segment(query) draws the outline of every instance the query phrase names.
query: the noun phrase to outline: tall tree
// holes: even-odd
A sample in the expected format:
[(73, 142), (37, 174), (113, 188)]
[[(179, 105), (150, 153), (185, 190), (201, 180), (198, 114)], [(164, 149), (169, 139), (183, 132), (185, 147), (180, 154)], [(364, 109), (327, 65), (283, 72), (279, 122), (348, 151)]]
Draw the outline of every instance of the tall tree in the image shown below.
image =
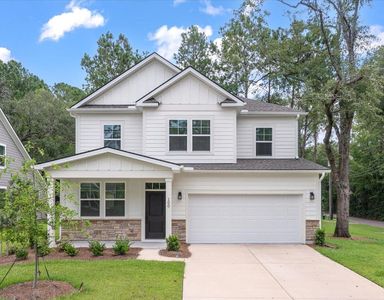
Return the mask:
[(207, 37), (204, 32), (200, 31), (197, 26), (190, 26), (187, 32), (181, 33), (182, 41), (177, 53), (174, 56), (175, 61), (181, 68), (185, 68), (191, 66), (197, 70), (201, 73), (212, 79), (215, 79), (215, 62), (214, 58), (217, 48), (213, 42), (209, 41)]
[(86, 94), (83, 90), (65, 83), (61, 82), (62, 83), (58, 83), (54, 84), (51, 90), (55, 97), (61, 102), (65, 103), (65, 104), (68, 108), (86, 96)]
[(140, 54), (138, 50), (134, 50), (125, 36), (121, 33), (115, 41), (112, 32), (107, 32), (106, 34), (102, 34), (97, 43), (98, 44), (97, 53), (91, 58), (86, 52), (81, 61), (81, 65), (87, 74), (86, 75), (86, 83), (85, 88), (88, 93), (101, 87), (115, 77), (119, 75), (138, 62), (147, 54), (145, 53)]

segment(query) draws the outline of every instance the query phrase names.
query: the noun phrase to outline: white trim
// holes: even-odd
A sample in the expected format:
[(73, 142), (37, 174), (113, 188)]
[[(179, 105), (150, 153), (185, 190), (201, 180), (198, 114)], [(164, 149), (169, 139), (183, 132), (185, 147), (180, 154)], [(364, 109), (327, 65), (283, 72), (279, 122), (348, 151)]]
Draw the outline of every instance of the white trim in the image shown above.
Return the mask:
[[(124, 147), (123, 143), (124, 139), (123, 140), (124, 126), (124, 121), (118, 121), (120, 120), (114, 121), (104, 120), (101, 122), (102, 140), (101, 147), (105, 147), (105, 140), (114, 141), (119, 141), (120, 139), (120, 148), (117, 150), (122, 150)], [(120, 138), (105, 138), (105, 126), (120, 126)]]
[(96, 91), (82, 100), (71, 107), (70, 110), (76, 109), (90, 101), (96, 97), (110, 89), (132, 74), (146, 65), (150, 62), (155, 59), (163, 64), (168, 67), (175, 72), (180, 72), (180, 69), (179, 69), (171, 63), (156, 53), (153, 53), (147, 57), (140, 62), (129, 69)]
[(202, 170), (190, 168), (184, 168), (183, 171), (185, 172), (206, 173), (258, 173), (273, 173), (288, 174), (294, 173), (311, 174), (318, 174), (329, 173), (332, 171), (330, 170)]
[[(274, 138), (275, 130), (273, 125), (258, 125), (254, 127), (253, 143), (254, 155), (253, 157), (260, 159), (269, 159), (275, 157), (275, 145)], [(262, 143), (271, 143), (271, 150), (272, 152), (270, 156), (263, 156), (259, 155), (259, 157), (256, 153), (256, 144), (257, 142)], [(256, 133), (257, 129), (269, 129), (269, 127), (272, 131), (272, 141), (257, 141)]]
[(140, 111), (134, 106), (130, 106), (126, 108), (115, 107), (103, 108), (88, 107), (90, 108), (80, 108), (73, 109), (71, 108), (66, 110), (72, 114), (73, 115), (84, 113), (123, 113), (121, 112), (128, 113), (139, 113)]
[(6, 144), (4, 144), (0, 143), (0, 147), (4, 147), (4, 154), (0, 154), (0, 158), (4, 159), (3, 160), (3, 165), (0, 164), (0, 169), (5, 169), (6, 167), (6, 162), (7, 148)]
[(306, 112), (280, 112), (262, 111), (255, 111), (241, 110), (240, 113), (241, 116), (254, 116), (258, 115), (269, 116), (273, 116), (277, 115), (284, 116), (299, 116), (297, 115), (303, 116), (309, 114)]
[(9, 188), (6, 186), (0, 186), (0, 190), (6, 190)]
[(136, 106), (142, 106), (143, 102), (157, 95), (175, 83), (188, 75), (192, 75), (196, 77), (202, 81), (228, 98), (236, 102), (231, 105), (234, 106), (245, 106), (245, 102), (244, 102), (238, 98), (231, 94), (221, 87), (206, 77), (191, 67), (188, 67), (176, 75), (172, 78), (156, 88), (144, 96), (136, 102)]

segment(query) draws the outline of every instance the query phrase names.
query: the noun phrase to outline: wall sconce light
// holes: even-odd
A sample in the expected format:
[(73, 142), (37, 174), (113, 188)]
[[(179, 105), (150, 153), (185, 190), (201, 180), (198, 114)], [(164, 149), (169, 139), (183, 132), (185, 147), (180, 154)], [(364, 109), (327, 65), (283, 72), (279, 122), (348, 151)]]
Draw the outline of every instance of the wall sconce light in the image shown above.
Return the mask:
[(177, 199), (179, 200), (182, 200), (182, 194), (180, 190), (178, 193)]
[(310, 200), (315, 200), (315, 196), (314, 192), (310, 192)]

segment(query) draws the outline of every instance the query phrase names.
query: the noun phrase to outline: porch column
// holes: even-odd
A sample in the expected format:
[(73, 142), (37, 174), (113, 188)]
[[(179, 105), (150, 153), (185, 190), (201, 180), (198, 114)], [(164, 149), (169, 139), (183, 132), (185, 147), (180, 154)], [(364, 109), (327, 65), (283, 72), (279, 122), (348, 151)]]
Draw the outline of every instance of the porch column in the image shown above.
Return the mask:
[[(54, 215), (48, 214), (47, 215), (47, 232), (48, 240), (50, 247), (56, 247), (55, 238), (55, 223), (54, 225), (55, 220)], [(48, 200), (50, 206), (52, 209), (55, 205), (55, 179), (49, 176), (48, 181), (48, 188), (47, 192)]]
[(166, 187), (166, 237), (168, 237), (171, 233), (172, 235), (172, 180), (173, 182), (172, 178), (167, 178), (165, 179)]

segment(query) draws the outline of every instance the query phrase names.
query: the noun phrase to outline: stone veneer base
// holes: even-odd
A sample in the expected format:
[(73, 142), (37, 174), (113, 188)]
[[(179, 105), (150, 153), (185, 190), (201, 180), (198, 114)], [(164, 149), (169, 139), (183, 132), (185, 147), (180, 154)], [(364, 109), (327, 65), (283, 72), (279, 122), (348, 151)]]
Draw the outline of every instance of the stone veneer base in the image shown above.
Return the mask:
[(172, 234), (176, 234), (181, 241), (186, 241), (186, 220), (180, 219), (173, 219), (172, 222)]
[(318, 220), (306, 220), (306, 243), (309, 244), (313, 244), (315, 240), (315, 234), (316, 230), (320, 227), (320, 221)]

